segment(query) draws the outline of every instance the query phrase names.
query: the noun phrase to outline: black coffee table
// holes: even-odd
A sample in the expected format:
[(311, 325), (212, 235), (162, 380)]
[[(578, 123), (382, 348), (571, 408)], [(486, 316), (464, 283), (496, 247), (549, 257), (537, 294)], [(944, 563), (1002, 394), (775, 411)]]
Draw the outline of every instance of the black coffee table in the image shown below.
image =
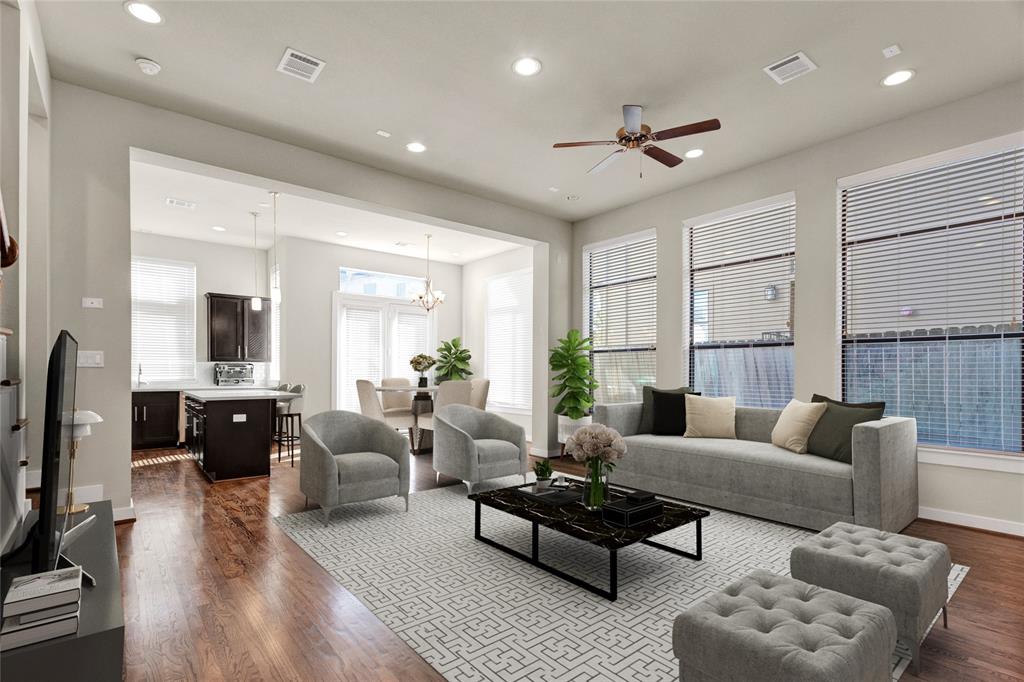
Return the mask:
[[(475, 538), (489, 545), (587, 590), (613, 601), (617, 599), (617, 551), (635, 543), (642, 543), (689, 559), (702, 560), (701, 520), (710, 515), (709, 511), (663, 500), (664, 512), (662, 517), (628, 528), (617, 527), (603, 522), (600, 511), (589, 512), (579, 501), (559, 507), (531, 498), (518, 492), (518, 488), (530, 488), (532, 484), (471, 494), (468, 498), (475, 501)], [(598, 587), (541, 561), (539, 543), (539, 525), (608, 550), (609, 556), (609, 590)], [(481, 531), (481, 506), (488, 506), (532, 522), (532, 553), (527, 555), (484, 536)], [(653, 541), (652, 537), (691, 523), (695, 523), (696, 551), (690, 552)], [(611, 488), (608, 501), (623, 497), (627, 491)]]

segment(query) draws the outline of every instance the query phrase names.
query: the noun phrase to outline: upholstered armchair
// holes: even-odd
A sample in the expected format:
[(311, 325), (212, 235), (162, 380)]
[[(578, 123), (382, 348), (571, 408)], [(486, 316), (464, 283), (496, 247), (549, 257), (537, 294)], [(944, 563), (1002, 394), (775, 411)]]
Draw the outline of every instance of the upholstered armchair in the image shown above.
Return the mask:
[(472, 494), (474, 485), (482, 481), (517, 474), (522, 475), (525, 483), (528, 466), (528, 453), (524, 428), (493, 413), (486, 412), (468, 405), (451, 404), (438, 409), (434, 417), (434, 432), (433, 467), (437, 473), (461, 479)]
[(393, 496), (403, 496), (407, 512), (409, 507), (410, 463), (407, 440), (386, 423), (356, 413), (343, 411), (329, 411), (307, 418), (302, 426), (301, 451), (300, 488), (307, 498), (318, 504), (323, 510), (324, 524), (328, 523), (331, 510), (339, 505)]

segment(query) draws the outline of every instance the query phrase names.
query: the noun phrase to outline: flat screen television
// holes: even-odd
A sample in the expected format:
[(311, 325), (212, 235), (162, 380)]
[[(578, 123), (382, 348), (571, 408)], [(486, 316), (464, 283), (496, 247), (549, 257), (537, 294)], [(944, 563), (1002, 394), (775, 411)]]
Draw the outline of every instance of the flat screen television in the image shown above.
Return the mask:
[(70, 456), (69, 443), (74, 419), (78, 344), (68, 331), (62, 330), (53, 346), (49, 359), (47, 378), (41, 475), (39, 517), (34, 530), (32, 558), (32, 573), (50, 571), (57, 567), (68, 517), (68, 496), (70, 473)]

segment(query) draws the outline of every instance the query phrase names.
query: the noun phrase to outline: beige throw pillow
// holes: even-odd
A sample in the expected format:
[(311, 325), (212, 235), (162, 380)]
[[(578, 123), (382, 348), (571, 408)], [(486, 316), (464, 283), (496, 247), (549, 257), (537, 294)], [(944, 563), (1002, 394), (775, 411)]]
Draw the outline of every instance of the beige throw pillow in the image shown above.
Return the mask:
[(791, 400), (783, 410), (772, 432), (772, 444), (799, 454), (806, 453), (808, 440), (815, 426), (827, 408), (827, 403), (807, 403), (795, 400)]
[(685, 394), (686, 428), (684, 437), (695, 438), (726, 438), (735, 439), (735, 397), (724, 397), (716, 398)]

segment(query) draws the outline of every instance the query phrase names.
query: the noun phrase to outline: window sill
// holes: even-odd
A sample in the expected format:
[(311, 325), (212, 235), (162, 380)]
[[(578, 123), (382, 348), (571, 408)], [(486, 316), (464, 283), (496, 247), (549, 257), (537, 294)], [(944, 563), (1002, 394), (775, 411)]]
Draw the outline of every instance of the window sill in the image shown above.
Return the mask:
[(1010, 455), (1005, 455), (976, 451), (956, 451), (924, 446), (918, 446), (918, 459), (919, 463), (1010, 473), (1024, 474), (1024, 456)]

